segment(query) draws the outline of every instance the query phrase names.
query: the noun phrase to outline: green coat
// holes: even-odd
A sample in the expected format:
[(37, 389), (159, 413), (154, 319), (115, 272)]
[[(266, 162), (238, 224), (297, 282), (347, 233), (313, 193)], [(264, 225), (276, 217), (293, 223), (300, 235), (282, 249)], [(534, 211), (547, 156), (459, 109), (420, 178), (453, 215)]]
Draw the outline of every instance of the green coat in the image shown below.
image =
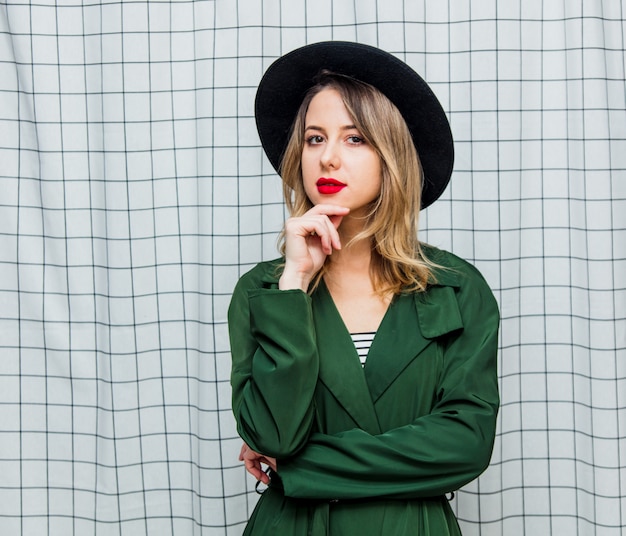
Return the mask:
[(430, 258), (447, 269), (437, 271), (436, 282), (423, 293), (408, 293), (395, 296), (377, 332), (363, 368), (351, 339), (323, 281), (311, 297), (300, 290), (278, 291), (279, 261), (262, 263), (242, 277), (236, 287), (229, 310), (232, 368), (233, 409), (241, 437), (253, 450), (277, 458), (278, 476), (260, 499), (246, 529), (246, 534), (280, 536), (320, 535), (347, 536), (459, 535), (460, 530), (444, 494), (456, 490), (478, 476), (488, 465), (492, 451), (498, 405), (496, 361), (499, 314), (493, 294), (476, 268), (449, 253), (428, 247)]

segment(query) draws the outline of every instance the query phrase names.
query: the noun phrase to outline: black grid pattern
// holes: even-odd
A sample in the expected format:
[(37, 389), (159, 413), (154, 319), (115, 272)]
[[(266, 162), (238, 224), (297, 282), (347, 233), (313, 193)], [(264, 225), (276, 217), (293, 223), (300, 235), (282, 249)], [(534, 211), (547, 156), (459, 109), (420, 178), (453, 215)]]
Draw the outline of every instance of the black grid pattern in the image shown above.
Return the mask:
[(512, 2), (306, 1), (221, 0), (29, 3), (7, 0), (0, 3), (0, 521), (1, 534), (102, 535), (239, 535), (257, 497), (237, 458), (239, 444), (231, 415), (226, 310), (237, 277), (256, 262), (276, 256), (275, 243), (284, 215), (279, 182), (260, 150), (252, 115), (253, 94), (264, 69), (275, 57), (305, 43), (328, 39), (355, 40), (384, 47), (410, 63), (430, 82), (448, 112), (456, 141), (456, 173), (444, 197), (423, 215), (423, 239), (473, 261), (492, 284), (502, 310), (500, 371), (502, 400), (498, 437), (490, 470), (457, 494), (454, 504), (465, 535), (577, 534), (619, 535), (626, 524), (626, 158), (625, 24), (622, 2)]

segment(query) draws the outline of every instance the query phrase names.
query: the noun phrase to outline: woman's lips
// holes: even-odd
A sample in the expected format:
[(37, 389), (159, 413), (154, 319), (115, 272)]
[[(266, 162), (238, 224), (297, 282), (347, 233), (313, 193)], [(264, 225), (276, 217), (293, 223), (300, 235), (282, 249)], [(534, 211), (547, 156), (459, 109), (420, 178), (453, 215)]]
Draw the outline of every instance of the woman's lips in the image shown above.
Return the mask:
[(332, 178), (321, 178), (317, 181), (316, 185), (319, 193), (324, 195), (328, 195), (337, 193), (347, 186), (346, 184)]

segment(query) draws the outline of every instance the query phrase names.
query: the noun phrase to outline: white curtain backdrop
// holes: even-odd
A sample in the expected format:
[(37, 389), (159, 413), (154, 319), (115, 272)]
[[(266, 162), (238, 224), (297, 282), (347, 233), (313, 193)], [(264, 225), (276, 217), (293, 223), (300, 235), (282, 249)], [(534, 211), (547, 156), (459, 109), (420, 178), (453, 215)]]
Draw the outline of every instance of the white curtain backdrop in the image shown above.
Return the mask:
[(379, 46), (407, 61), (430, 82), (449, 116), (456, 141), (456, 164), (452, 182), (442, 199), (422, 215), (422, 239), (473, 261), (488, 279), (501, 307), (500, 369), (502, 404), (493, 461), (485, 475), (459, 492), (453, 502), (466, 535), (621, 535), (626, 525), (626, 173), (625, 8), (619, 0), (503, 1), (315, 0), (106, 0), (0, 0), (0, 535), (239, 535), (257, 497), (237, 457), (240, 445), (230, 410), (230, 359), (225, 314), (236, 279), (258, 261), (276, 257), (276, 239), (284, 217), (279, 181), (260, 149), (253, 118), (253, 95), (263, 71), (277, 56), (306, 43), (330, 39), (354, 40)]

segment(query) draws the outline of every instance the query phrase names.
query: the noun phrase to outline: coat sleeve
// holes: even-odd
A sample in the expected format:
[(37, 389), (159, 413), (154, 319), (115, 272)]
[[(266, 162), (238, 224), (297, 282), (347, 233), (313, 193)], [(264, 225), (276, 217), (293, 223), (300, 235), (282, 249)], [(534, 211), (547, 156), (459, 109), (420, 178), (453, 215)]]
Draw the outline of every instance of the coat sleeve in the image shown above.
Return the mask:
[(376, 497), (411, 499), (437, 496), (456, 490), (475, 478), (488, 467), (492, 452), (499, 399), (497, 381), (497, 355), (499, 316), (497, 305), (490, 290), (477, 271), (456, 294), (464, 328), (439, 341), (443, 354), (443, 368), (436, 392), (432, 411), (408, 424), (373, 436), (358, 428), (333, 435), (313, 433), (305, 449), (296, 456), (278, 461), (278, 471), (287, 496), (325, 500), (336, 499), (358, 499)]
[(305, 444), (309, 437), (315, 415), (313, 399), (318, 374), (319, 364), (314, 332), (310, 297), (300, 290), (282, 291), (263, 287), (253, 273), (241, 278), (236, 287), (229, 307), (228, 318), (232, 360), (231, 378), (232, 394), (232, 405), (240, 436), (253, 450), (277, 458), (293, 455)]

